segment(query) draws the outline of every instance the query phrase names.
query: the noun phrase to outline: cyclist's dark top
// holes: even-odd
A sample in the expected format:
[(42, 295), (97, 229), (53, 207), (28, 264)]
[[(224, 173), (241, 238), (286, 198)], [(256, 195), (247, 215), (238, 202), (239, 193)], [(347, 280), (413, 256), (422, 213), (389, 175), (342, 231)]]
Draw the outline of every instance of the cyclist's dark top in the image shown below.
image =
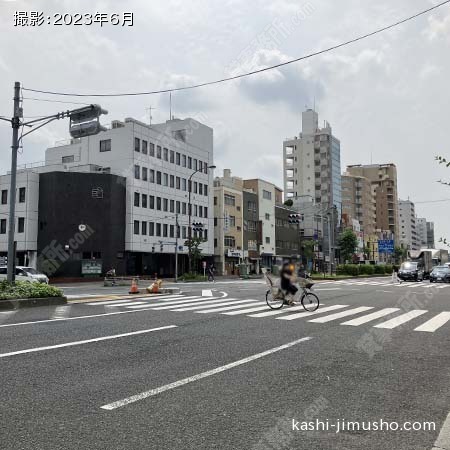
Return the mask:
[(291, 264), (287, 263), (283, 265), (280, 273), (281, 279), (281, 285), (283, 289), (291, 284), (291, 281), (287, 278), (284, 276), (286, 275), (290, 276), (289, 277), (293, 275), (293, 271), (291, 270), (290, 265)]

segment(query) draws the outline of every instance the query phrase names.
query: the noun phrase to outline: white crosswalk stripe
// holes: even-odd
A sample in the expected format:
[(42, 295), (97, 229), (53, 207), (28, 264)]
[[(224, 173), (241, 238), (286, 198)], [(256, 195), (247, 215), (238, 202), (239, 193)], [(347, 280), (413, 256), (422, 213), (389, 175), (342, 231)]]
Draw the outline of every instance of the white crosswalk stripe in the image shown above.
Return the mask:
[(385, 316), (393, 313), (399, 311), (399, 308), (386, 308), (379, 311), (363, 316), (359, 318), (353, 319), (349, 321), (343, 323), (340, 325), (358, 326), (369, 322)]
[(246, 314), (259, 311), (267, 311), (268, 307), (267, 304), (264, 303), (257, 307), (248, 308), (247, 309), (248, 305), (246, 305), (246, 309), (243, 309), (236, 311), (222, 313), (222, 314), (227, 315), (233, 316), (234, 315)]
[(419, 316), (425, 314), (428, 310), (413, 310), (403, 314), (385, 322), (378, 324), (374, 326), (376, 328), (393, 329)]
[[(198, 313), (206, 314), (207, 313), (213, 313), (231, 310), (242, 308), (242, 304), (237, 305), (233, 304), (232, 306), (228, 306), (219, 308), (216, 308), (199, 311), (195, 311)], [(248, 303), (245, 305), (246, 307), (259, 305), (262, 303), (259, 301), (255, 301), (252, 303)]]
[(304, 311), (299, 313), (275, 318), (278, 320), (294, 320), (313, 315), (315, 315), (343, 308), (348, 307), (348, 305), (333, 305), (324, 308), (320, 308), (317, 310), (313, 312), (308, 312)]
[(113, 308), (123, 306), (138, 305), (142, 305), (146, 303), (142, 301), (130, 301), (126, 302), (113, 304), (105, 305), (106, 308)]
[(189, 300), (185, 302), (181, 302), (170, 304), (165, 304), (162, 306), (158, 306), (152, 307), (153, 309), (158, 310), (172, 310), (176, 308), (186, 307), (191, 306), (196, 306), (200, 303), (202, 304), (206, 303), (210, 303), (212, 304), (223, 301), (225, 299), (217, 299), (217, 297), (213, 297), (207, 299), (203, 297), (199, 297), (199, 298)]
[(324, 323), (339, 319), (348, 316), (353, 315), (373, 309), (373, 307), (359, 307), (353, 309), (330, 315), (329, 315), (315, 319), (310, 320), (309, 322), (320, 323)]
[(215, 308), (215, 307), (231, 305), (247, 303), (247, 304), (252, 303), (255, 301), (249, 300), (248, 300), (227, 299), (224, 303), (223, 299), (220, 303), (213, 304), (212, 306), (211, 301), (210, 304), (206, 303), (206, 302), (201, 305), (198, 305), (186, 308), (177, 309), (173, 309), (173, 311), (193, 311), (202, 309)]
[(414, 331), (430, 332), (434, 332), (439, 328), (441, 327), (450, 320), (450, 312), (442, 312), (437, 315), (420, 326), (416, 328), (415, 329)]

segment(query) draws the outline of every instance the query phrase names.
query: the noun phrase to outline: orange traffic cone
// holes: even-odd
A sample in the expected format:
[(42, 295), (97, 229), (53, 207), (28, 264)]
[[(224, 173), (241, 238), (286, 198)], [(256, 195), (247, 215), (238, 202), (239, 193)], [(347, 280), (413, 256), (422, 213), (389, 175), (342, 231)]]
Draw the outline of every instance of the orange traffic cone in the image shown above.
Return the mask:
[(137, 287), (137, 282), (136, 278), (133, 278), (132, 281), (129, 293), (132, 294), (138, 294), (139, 292), (138, 285)]

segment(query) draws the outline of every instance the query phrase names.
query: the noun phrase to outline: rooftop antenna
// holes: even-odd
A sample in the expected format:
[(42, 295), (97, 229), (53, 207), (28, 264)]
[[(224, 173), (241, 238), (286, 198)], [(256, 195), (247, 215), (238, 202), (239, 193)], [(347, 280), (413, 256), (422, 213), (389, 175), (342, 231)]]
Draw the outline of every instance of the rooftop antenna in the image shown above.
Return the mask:
[(170, 108), (169, 115), (169, 120), (172, 120), (172, 94), (173, 93), (169, 92), (169, 110)]
[(152, 110), (153, 110), (157, 109), (151, 106), (147, 108), (146, 107), (146, 111), (150, 112), (149, 113), (149, 124), (151, 127), (152, 121)]
[(314, 94), (313, 110), (316, 111), (316, 98)]

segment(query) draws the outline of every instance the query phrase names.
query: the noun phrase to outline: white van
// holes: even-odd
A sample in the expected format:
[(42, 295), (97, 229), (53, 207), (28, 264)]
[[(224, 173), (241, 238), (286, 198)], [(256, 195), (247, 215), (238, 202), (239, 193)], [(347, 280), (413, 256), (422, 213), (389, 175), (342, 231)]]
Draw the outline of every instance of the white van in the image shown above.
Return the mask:
[[(35, 269), (31, 267), (20, 266), (16, 266), (16, 280), (19, 281), (35, 282), (48, 284), (50, 279), (44, 274), (39, 272)], [(0, 266), (0, 280), (3, 280), (7, 278), (7, 266)]]

